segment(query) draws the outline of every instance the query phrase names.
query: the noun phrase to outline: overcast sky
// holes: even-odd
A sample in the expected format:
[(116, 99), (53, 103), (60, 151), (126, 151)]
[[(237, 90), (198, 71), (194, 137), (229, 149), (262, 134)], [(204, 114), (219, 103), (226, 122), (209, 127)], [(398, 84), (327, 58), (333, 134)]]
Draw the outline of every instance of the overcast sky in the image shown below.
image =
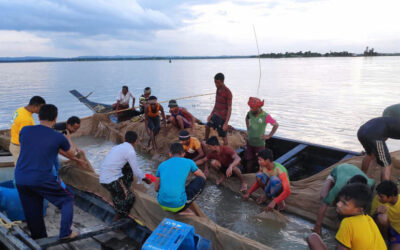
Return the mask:
[(255, 27), (261, 53), (309, 50), (320, 52), (343, 51), (361, 53), (367, 45), (379, 52), (400, 52), (400, 0), (237, 0), (233, 1), (193, 0), (79, 0), (0, 0), (0, 57), (29, 56), (43, 56), (70, 57), (90, 55), (159, 55), (163, 56), (174, 55), (188, 56), (223, 55), (241, 55), (258, 54), (253, 29)]

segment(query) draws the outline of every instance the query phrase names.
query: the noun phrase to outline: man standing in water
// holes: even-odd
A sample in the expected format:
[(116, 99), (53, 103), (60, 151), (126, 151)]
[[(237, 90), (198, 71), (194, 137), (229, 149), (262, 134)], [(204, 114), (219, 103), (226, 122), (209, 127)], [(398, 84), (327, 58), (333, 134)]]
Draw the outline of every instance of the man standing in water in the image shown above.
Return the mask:
[(210, 127), (211, 127), (217, 130), (219, 136), (223, 139), (224, 145), (228, 145), (227, 132), (232, 109), (232, 94), (230, 90), (225, 86), (224, 81), (225, 76), (221, 73), (217, 73), (214, 78), (214, 82), (217, 89), (216, 94), (216, 99), (215, 104), (213, 110), (207, 119), (207, 123), (205, 127), (205, 139), (208, 140), (210, 132)]
[(155, 150), (157, 150), (156, 137), (158, 134), (160, 130), (160, 118), (159, 114), (161, 113), (165, 130), (165, 134), (166, 132), (166, 119), (164, 111), (162, 105), (157, 102), (157, 97), (153, 96), (149, 96), (148, 104), (145, 108), (145, 120), (146, 130), (150, 138), (148, 145), (149, 146), (150, 146), (150, 142), (152, 142), (154, 151)]
[(367, 174), (370, 164), (372, 163), (376, 164), (376, 163), (382, 167), (381, 176), (381, 181), (387, 180), (391, 180), (391, 157), (387, 146), (385, 142), (388, 138), (396, 139), (400, 139), (400, 119), (391, 117), (378, 117), (370, 120), (360, 127), (357, 133), (358, 139), (364, 148), (366, 152), (362, 162), (362, 171)]
[(53, 166), (59, 151), (62, 150), (69, 159), (76, 160), (74, 153), (71, 147), (71, 142), (69, 137), (55, 131), (52, 127), (55, 125), (58, 112), (57, 107), (48, 103), (40, 108), (39, 115), (40, 125), (34, 126), (27, 126), (22, 129), (20, 133), (21, 151), (15, 171), (15, 180), (27, 223), (33, 239), (37, 239), (47, 237), (46, 229), (43, 217), (43, 200), (46, 199), (61, 210), (60, 238), (74, 238), (78, 233), (71, 231), (71, 227), (73, 218), (73, 195), (67, 188), (63, 188), (57, 178), (53, 173)]
[(39, 96), (33, 96), (30, 100), (28, 105), (24, 107), (21, 107), (14, 112), (11, 123), (11, 138), (9, 148), (9, 150), (13, 157), (14, 161), (14, 165), (16, 166), (17, 162), (20, 152), (20, 147), (19, 134), (23, 127), (28, 126), (34, 125), (34, 122), (32, 114), (34, 113), (38, 114), (42, 105), (45, 104), (45, 100)]
[[(265, 140), (269, 139), (274, 135), (277, 130), (279, 125), (269, 114), (262, 110), (263, 104), (264, 106), (264, 101), (262, 101), (258, 98), (254, 97), (250, 97), (248, 103), (250, 110), (247, 114), (245, 121), (246, 122), (247, 132), (248, 136), (246, 149), (245, 153), (245, 157), (247, 162), (246, 167), (246, 172), (253, 172), (253, 166), (256, 159), (257, 161), (257, 152), (265, 148)], [(266, 126), (269, 122), (273, 127), (269, 135), (265, 135)]]

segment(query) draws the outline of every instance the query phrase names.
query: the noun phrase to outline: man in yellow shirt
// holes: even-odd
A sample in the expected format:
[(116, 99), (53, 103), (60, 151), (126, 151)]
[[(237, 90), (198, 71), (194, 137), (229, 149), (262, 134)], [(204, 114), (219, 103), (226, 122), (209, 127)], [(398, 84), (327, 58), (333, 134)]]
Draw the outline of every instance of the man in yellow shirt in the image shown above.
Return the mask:
[(200, 142), (197, 138), (190, 136), (189, 132), (185, 130), (181, 130), (179, 133), (179, 138), (180, 142), (183, 146), (185, 154), (184, 157), (185, 158), (191, 159), (196, 162), (197, 160), (201, 159), (205, 156), (204, 151)]
[(400, 249), (400, 201), (397, 186), (394, 182), (390, 181), (382, 181), (376, 188), (377, 194), (374, 199), (372, 204), (371, 213), (375, 220), (385, 240), (389, 243), (390, 249)]
[[(387, 249), (385, 242), (377, 226), (372, 218), (366, 213), (372, 198), (371, 190), (367, 185), (359, 183), (351, 183), (353, 184), (348, 184), (342, 188), (338, 195), (339, 199), (336, 205), (336, 211), (344, 218), (341, 222), (335, 237), (338, 243), (337, 249), (344, 250), (344, 249), (361, 250), (383, 250)], [(327, 249), (320, 236), (316, 233), (312, 233), (307, 239), (310, 249)]]
[(10, 143), (9, 150), (13, 157), (14, 161), (14, 165), (16, 165), (20, 152), (20, 148), (19, 133), (23, 127), (28, 126), (34, 125), (34, 122), (32, 114), (34, 113), (38, 114), (41, 106), (45, 104), (45, 100), (39, 96), (33, 96), (30, 100), (29, 104), (27, 106), (18, 108), (14, 113), (11, 122), (11, 139)]

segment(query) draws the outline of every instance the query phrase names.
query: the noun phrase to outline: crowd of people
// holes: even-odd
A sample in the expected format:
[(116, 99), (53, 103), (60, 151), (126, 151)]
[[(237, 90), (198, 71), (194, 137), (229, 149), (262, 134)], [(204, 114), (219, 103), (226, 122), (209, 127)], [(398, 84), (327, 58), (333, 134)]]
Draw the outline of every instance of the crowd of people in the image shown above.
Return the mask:
[[(249, 110), (245, 117), (247, 132), (247, 143), (243, 160), (229, 144), (227, 135), (229, 122), (232, 111), (232, 91), (224, 84), (225, 76), (220, 72), (213, 77), (216, 88), (216, 96), (214, 108), (208, 116), (203, 139), (192, 137), (196, 119), (186, 108), (179, 106), (176, 100), (169, 100), (169, 117), (148, 86), (139, 99), (139, 111), (135, 110), (135, 96), (124, 85), (113, 107), (117, 110), (132, 109), (143, 117), (151, 146), (157, 151), (157, 136), (161, 130), (161, 123), (166, 134), (167, 121), (180, 130), (176, 143), (171, 141), (169, 159), (161, 163), (157, 169), (154, 188), (157, 193), (157, 201), (163, 210), (184, 215), (191, 215), (195, 214), (190, 205), (203, 191), (211, 167), (219, 176), (216, 181), (217, 186), (228, 178), (238, 178), (243, 199), (254, 198), (253, 193), (260, 188), (264, 194), (255, 199), (260, 204), (268, 202), (265, 211), (284, 210), (286, 206), (285, 200), (291, 195), (290, 175), (284, 165), (274, 162), (273, 152), (265, 146), (265, 142), (273, 136), (279, 127), (278, 122), (269, 114), (263, 110), (264, 102), (255, 96), (248, 99)], [(313, 232), (307, 239), (310, 249), (326, 249), (321, 237), (323, 218), (329, 206), (336, 206), (336, 210), (341, 221), (336, 237), (339, 249), (400, 249), (400, 203), (398, 197), (397, 185), (391, 181), (391, 160), (388, 148), (385, 142), (387, 138), (400, 139), (400, 119), (396, 117), (377, 117), (361, 126), (357, 134), (359, 141), (366, 151), (361, 168), (351, 164), (341, 164), (332, 169), (321, 191), (321, 202)], [(76, 233), (71, 231), (73, 195), (58, 177), (59, 162), (58, 153), (77, 162), (82, 168), (91, 171), (76, 154), (84, 153), (71, 142), (70, 135), (79, 129), (80, 121), (78, 117), (72, 117), (65, 123), (56, 123), (58, 112), (54, 105), (46, 103), (42, 97), (34, 96), (27, 105), (16, 110), (12, 119), (10, 149), (16, 165), (15, 180), (32, 238), (37, 239), (47, 236), (43, 218), (43, 199), (50, 201), (61, 210), (61, 221), (60, 238), (76, 237)], [(124, 142), (112, 148), (101, 165), (99, 183), (111, 193), (116, 213), (114, 220), (128, 216), (136, 198), (130, 187), (135, 179), (150, 184), (153, 180), (141, 170), (137, 161), (134, 147), (139, 135), (132, 131), (126, 131)], [(369, 166), (378, 164), (382, 167), (381, 181), (378, 185), (367, 175)], [(253, 186), (249, 190), (242, 174), (256, 172)], [(38, 113), (40, 125), (34, 126), (32, 113)], [(211, 128), (217, 131), (218, 136), (210, 136)], [(272, 126), (270, 133), (265, 134), (268, 123)], [(375, 189), (377, 194), (372, 201), (372, 194)], [(204, 165), (204, 172), (198, 167)], [(128, 107), (132, 98), (132, 108)], [(191, 172), (194, 176), (189, 181)]]

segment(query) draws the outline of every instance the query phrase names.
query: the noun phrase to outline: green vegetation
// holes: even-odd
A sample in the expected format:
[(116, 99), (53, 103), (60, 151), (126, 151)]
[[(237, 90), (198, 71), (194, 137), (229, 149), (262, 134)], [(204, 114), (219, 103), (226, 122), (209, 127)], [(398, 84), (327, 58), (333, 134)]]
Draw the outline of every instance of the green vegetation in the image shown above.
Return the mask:
[[(347, 52), (348, 51), (338, 52), (331, 52), (323, 54), (315, 52), (308, 51), (304, 52), (300, 51), (298, 52), (293, 52), (277, 53), (261, 54), (260, 57), (263, 58), (286, 58), (305, 57), (347, 57), (356, 56), (355, 54)], [(259, 57), (257, 56), (252, 56), (255, 57)]]

